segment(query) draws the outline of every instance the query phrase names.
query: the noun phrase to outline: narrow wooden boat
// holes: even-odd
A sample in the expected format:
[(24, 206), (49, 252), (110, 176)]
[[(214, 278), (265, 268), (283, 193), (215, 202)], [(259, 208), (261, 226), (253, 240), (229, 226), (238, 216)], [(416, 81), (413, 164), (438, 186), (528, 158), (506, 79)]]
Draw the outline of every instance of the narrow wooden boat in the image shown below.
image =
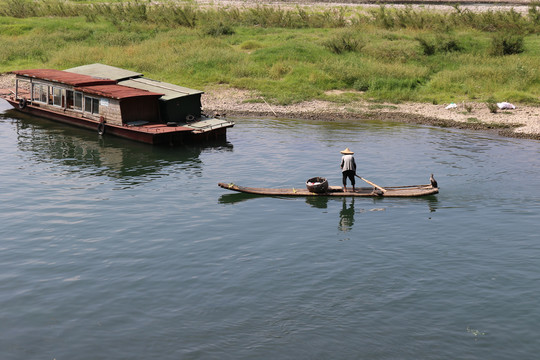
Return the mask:
[(352, 189), (343, 192), (343, 188), (339, 186), (328, 186), (328, 190), (323, 193), (318, 193), (312, 192), (304, 188), (258, 188), (241, 186), (231, 183), (218, 183), (218, 186), (230, 190), (245, 193), (272, 196), (326, 196), (349, 197), (415, 197), (436, 194), (440, 191), (438, 188), (431, 185), (419, 185), (401, 186), (383, 187), (387, 191), (383, 192), (374, 187), (365, 187), (357, 188), (353, 193)]

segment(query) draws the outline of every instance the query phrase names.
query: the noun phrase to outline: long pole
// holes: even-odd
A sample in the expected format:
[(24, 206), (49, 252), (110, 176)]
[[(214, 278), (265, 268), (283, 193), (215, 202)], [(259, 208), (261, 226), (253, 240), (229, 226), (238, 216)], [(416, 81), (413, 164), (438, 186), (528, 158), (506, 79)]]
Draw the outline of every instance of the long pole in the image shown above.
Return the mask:
[(277, 118), (277, 115), (270, 105), (268, 103), (264, 98), (264, 97), (261, 96), (261, 97), (265, 103), (273, 113)]
[(380, 186), (375, 184), (372, 182), (362, 177), (355, 174), (355, 176), (356, 176), (367, 183), (377, 188), (385, 193), (387, 190)]

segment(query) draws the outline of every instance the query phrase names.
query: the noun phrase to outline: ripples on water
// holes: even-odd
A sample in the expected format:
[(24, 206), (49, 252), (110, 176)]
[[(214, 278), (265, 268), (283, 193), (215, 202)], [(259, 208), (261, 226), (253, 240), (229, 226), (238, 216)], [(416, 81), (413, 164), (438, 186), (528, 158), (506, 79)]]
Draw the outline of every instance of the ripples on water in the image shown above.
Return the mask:
[[(224, 143), (179, 148), (151, 147), (108, 137), (8, 112), (0, 121), (1, 180), (0, 301), (0, 347), (3, 359), (123, 359), (127, 358), (190, 359), (294, 358), (439, 359), (532, 359), (539, 350), (538, 270), (540, 205), (539, 142), (502, 138), (484, 133), (376, 122), (357, 124), (335, 122), (317, 123), (293, 120), (239, 120)], [(220, 181), (250, 186), (301, 187), (309, 176), (327, 176), (331, 185), (340, 185), (339, 151), (348, 146), (355, 151), (360, 175), (382, 185), (426, 184), (432, 171), (441, 185), (440, 195), (417, 199), (303, 199), (271, 198), (230, 193), (215, 186)]]

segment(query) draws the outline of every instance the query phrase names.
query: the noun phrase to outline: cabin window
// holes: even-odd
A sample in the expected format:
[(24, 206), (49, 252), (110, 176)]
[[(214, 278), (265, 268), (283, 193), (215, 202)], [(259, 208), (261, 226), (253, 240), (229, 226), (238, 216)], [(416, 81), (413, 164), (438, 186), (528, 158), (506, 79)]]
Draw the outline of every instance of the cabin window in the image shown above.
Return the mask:
[(71, 90), (66, 90), (66, 108), (82, 111), (82, 93), (78, 92), (75, 92)]
[(94, 98), (92, 100), (92, 113), (97, 114), (99, 114), (99, 100)]
[(85, 95), (84, 100), (85, 112), (88, 112), (94, 114), (99, 114), (99, 101), (98, 99), (86, 96)]
[(52, 87), (52, 105), (58, 106), (62, 106), (62, 88)]
[(66, 90), (66, 108), (71, 109), (73, 108), (73, 104), (74, 100), (73, 97), (74, 94), (72, 90)]
[(38, 101), (39, 101), (40, 97), (40, 85), (38, 84), (33, 84), (33, 88), (32, 99)]
[(92, 112), (92, 102), (90, 97), (85, 96), (84, 98), (85, 104), (85, 112)]
[(36, 101), (40, 102), (47, 103), (47, 100), (48, 86), (41, 84), (34, 84), (33, 87), (33, 100)]
[(32, 91), (32, 82), (28, 80), (24, 79), (16, 79), (16, 90), (18, 98), (19, 96), (20, 95), (26, 97), (30, 96)]
[(48, 93), (48, 86), (42, 85), (40, 85), (40, 102), (47, 103)]
[(82, 112), (82, 93), (78, 92), (75, 92), (74, 97), (74, 109), (81, 110)]

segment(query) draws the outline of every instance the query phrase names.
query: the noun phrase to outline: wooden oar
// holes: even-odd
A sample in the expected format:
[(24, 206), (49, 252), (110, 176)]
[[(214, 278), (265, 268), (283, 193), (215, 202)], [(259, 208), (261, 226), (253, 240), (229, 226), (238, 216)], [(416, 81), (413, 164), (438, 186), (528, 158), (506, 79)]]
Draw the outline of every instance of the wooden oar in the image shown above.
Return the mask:
[(354, 175), (356, 176), (362, 180), (380, 190), (381, 190), (384, 194), (387, 190), (382, 187), (377, 185), (370, 181), (356, 174)]

